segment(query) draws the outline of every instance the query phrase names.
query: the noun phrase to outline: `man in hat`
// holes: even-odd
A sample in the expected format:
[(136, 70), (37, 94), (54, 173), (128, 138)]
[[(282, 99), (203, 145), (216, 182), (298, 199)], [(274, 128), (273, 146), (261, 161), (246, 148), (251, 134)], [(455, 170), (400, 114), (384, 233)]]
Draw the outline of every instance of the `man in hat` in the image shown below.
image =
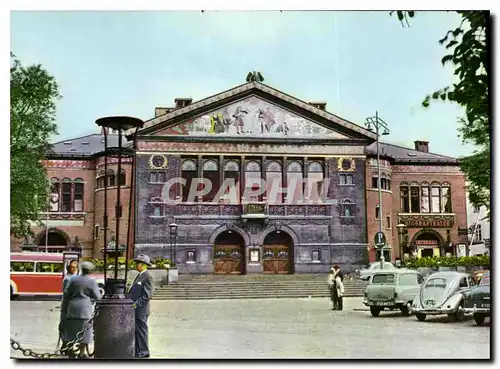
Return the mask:
[(147, 322), (150, 314), (150, 302), (153, 290), (153, 281), (151, 275), (147, 272), (147, 267), (151, 265), (149, 256), (141, 254), (134, 259), (138, 273), (129, 291), (129, 296), (134, 302), (133, 306), (135, 310), (135, 358), (149, 358), (150, 354), (148, 344), (148, 326)]

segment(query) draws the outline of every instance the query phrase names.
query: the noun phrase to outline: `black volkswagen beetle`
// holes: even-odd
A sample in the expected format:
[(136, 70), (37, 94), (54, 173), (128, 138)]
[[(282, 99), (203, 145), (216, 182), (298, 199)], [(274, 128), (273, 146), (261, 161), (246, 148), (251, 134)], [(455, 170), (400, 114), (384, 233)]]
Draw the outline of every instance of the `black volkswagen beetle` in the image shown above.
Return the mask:
[(491, 314), (490, 285), (490, 271), (487, 271), (483, 276), (480, 282), (477, 286), (473, 288), (466, 294), (465, 301), (464, 311), (469, 314), (472, 313), (475, 321), (478, 326), (484, 323), (485, 318)]

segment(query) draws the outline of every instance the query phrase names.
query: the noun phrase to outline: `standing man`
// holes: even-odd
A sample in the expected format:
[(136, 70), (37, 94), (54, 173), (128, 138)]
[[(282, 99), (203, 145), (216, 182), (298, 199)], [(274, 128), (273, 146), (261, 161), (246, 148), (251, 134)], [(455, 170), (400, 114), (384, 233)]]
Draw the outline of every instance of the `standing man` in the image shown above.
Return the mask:
[(134, 301), (133, 306), (135, 310), (135, 358), (149, 358), (150, 354), (148, 344), (148, 326), (147, 322), (150, 314), (150, 302), (153, 290), (153, 281), (151, 276), (147, 270), (147, 267), (151, 265), (149, 256), (141, 254), (134, 259), (136, 263), (136, 270), (139, 272), (134, 281), (129, 291), (129, 298)]

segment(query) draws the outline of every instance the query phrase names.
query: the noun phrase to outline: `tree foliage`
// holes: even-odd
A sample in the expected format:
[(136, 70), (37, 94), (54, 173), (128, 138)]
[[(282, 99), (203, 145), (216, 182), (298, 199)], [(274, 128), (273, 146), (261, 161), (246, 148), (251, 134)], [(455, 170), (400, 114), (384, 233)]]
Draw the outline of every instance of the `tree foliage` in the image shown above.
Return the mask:
[(57, 127), (55, 121), (56, 107), (55, 103), (60, 97), (56, 80), (40, 65), (22, 66), (21, 62), (11, 53), (10, 84), (10, 154), (11, 158), (10, 177), (11, 192), (10, 197), (11, 234), (17, 237), (26, 237), (31, 234), (30, 221), (38, 221), (39, 211), (47, 211), (48, 182), (45, 168), (42, 162), (49, 144), (50, 136), (57, 133)]
[[(452, 64), (457, 81), (450, 86), (446, 86), (426, 96), (422, 103), (423, 107), (429, 107), (432, 101), (438, 100), (455, 102), (465, 108), (465, 116), (458, 119), (459, 126), (458, 130), (463, 142), (475, 145), (477, 150), (471, 155), (460, 159), (462, 170), (465, 174), (469, 183), (468, 189), (470, 202), (476, 207), (485, 206), (488, 210), (489, 218), (490, 200), (491, 170), (490, 149), (490, 126), (488, 76), (489, 68), (487, 36), (490, 18), (488, 11), (458, 11), (462, 21), (457, 28), (448, 31), (444, 37), (438, 42), (444, 46), (447, 53), (441, 60), (443, 65)], [(416, 14), (412, 11), (397, 11), (397, 15), (402, 24), (409, 26), (408, 18), (412, 18)]]

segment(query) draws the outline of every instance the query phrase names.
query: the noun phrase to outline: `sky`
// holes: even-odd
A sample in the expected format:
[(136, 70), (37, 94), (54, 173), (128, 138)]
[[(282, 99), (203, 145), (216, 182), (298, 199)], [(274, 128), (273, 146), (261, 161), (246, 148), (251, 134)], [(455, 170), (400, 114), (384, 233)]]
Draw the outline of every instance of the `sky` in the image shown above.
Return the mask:
[(464, 109), (452, 103), (437, 101), (426, 109), (420, 105), (425, 95), (454, 82), (453, 69), (442, 65), (440, 61), (447, 51), (437, 42), (450, 29), (457, 28), (461, 19), (453, 12), (434, 12), (418, 11), (408, 27), (403, 28), (396, 16), (384, 11), (197, 11), (12, 11), (11, 16), (11, 50), (24, 65), (41, 63), (56, 79), (63, 97), (57, 104), (57, 121), (59, 133), (54, 142), (99, 132), (94, 120), (107, 115), (131, 115), (146, 120), (154, 117), (154, 108), (158, 106), (172, 106), (175, 97), (191, 97), (196, 101), (243, 84), (249, 71), (257, 70), (263, 74), (267, 85), (305, 101), (327, 101), (327, 111), (363, 126), (365, 119), (377, 113), (390, 127), (390, 135), (383, 138), (384, 142), (411, 147), (416, 139), (429, 141), (430, 152), (457, 157), (470, 154), (475, 149), (470, 145), (464, 145), (458, 134), (458, 118), (464, 115)]

